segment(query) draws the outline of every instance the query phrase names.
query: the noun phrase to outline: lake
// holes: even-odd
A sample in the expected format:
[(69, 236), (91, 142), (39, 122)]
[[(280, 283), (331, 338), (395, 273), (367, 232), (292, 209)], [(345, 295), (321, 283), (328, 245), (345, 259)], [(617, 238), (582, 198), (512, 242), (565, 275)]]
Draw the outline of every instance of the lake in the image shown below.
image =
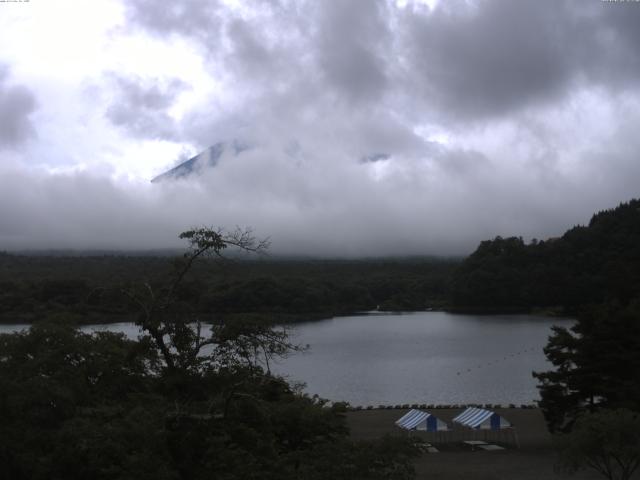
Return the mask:
[[(526, 315), (464, 315), (441, 312), (414, 312), (405, 314), (385, 313), (340, 317), (298, 324), (291, 331), (293, 342), (311, 345), (308, 352), (294, 355), (273, 366), (273, 370), (293, 381), (305, 381), (307, 392), (335, 401), (342, 400), (358, 405), (429, 403), (440, 404), (467, 403), (530, 403), (539, 398), (532, 372), (550, 369), (543, 353), (552, 325), (571, 326), (573, 320)], [(134, 339), (138, 335), (137, 327), (128, 323), (87, 326), (82, 329), (122, 331)], [(15, 331), (25, 325), (0, 325), (0, 332)]]
[(542, 351), (554, 325), (571, 326), (573, 320), (524, 315), (483, 316), (451, 314), (443, 312), (421, 312), (415, 313), (341, 317), (298, 325), (294, 331), (294, 340), (301, 344), (310, 344), (310, 352), (288, 358), (276, 370), (291, 379), (306, 381), (308, 391), (333, 400), (345, 400), (355, 405), (368, 405), (410, 403), (517, 403), (530, 403), (539, 397), (531, 371), (551, 368)]

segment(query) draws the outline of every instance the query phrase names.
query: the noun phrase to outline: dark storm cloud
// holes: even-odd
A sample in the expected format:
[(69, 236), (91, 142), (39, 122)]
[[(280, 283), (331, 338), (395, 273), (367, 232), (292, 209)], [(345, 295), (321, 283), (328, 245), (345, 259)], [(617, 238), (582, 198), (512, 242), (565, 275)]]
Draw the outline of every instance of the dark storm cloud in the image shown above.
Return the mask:
[(388, 80), (385, 71), (386, 63), (384, 55), (388, 49), (384, 46), (389, 44), (390, 35), (389, 26), (386, 20), (387, 8), (383, 3), (361, 0), (344, 2), (333, 0), (318, 2), (317, 60), (322, 73), (331, 87), (344, 94), (349, 99), (359, 100), (363, 98), (369, 100), (375, 99), (386, 90)]
[[(209, 67), (215, 75), (236, 75), (242, 84), (249, 73), (255, 81), (251, 86), (259, 90), (285, 86), (306, 89), (308, 94), (314, 94), (316, 80), (323, 80), (322, 94), (330, 93), (343, 94), (348, 101), (364, 98), (372, 99), (377, 94), (383, 93), (387, 84), (384, 55), (388, 48), (389, 29), (386, 19), (388, 7), (384, 4), (362, 0), (346, 2), (332, 1), (318, 2), (281, 2), (269, 1), (253, 3), (245, 7), (252, 7), (250, 15), (220, 6), (204, 9), (199, 7), (192, 10), (192, 16), (184, 19), (181, 14), (167, 13), (158, 16), (150, 11), (156, 7), (145, 1), (136, 0), (128, 5), (129, 18), (133, 25), (140, 26), (155, 34), (175, 33), (193, 40), (206, 51), (211, 61)], [(187, 10), (193, 6), (189, 1), (181, 5)], [(207, 19), (211, 28), (203, 26), (203, 19)], [(265, 80), (271, 83), (265, 86), (258, 83)]]
[(432, 12), (408, 9), (402, 16), (406, 29), (399, 32), (408, 53), (409, 71), (415, 74), (407, 80), (411, 87), (424, 101), (423, 105), (437, 108), (440, 120), (446, 118), (451, 124), (508, 114), (530, 106), (539, 108), (561, 100), (578, 88), (594, 84), (615, 89), (621, 84), (637, 89), (640, 70), (640, 52), (637, 47), (640, 41), (640, 9), (631, 3), (560, 1), (515, 2), (507, 0), (483, 0), (476, 2), (443, 2)]
[(185, 83), (177, 79), (144, 79), (111, 74), (108, 79), (112, 85), (112, 94), (113, 98), (105, 114), (108, 119), (116, 126), (125, 129), (131, 135), (143, 138), (175, 139), (179, 138), (178, 126), (166, 111), (172, 106), (177, 96), (188, 87)]
[(219, 8), (218, 2), (214, 0), (203, 1), (199, 0), (183, 0), (160, 5), (154, 0), (126, 0), (125, 5), (128, 14), (133, 23), (156, 35), (165, 36), (170, 34), (189, 35), (213, 46), (219, 37), (219, 22), (217, 21)]
[(14, 147), (18, 146), (30, 137), (35, 136), (35, 130), (30, 117), (37, 107), (36, 99), (33, 93), (26, 87), (19, 85), (13, 85), (9, 79), (9, 68), (0, 64), (0, 149)]
[(584, 10), (578, 10), (581, 3), (577, 1), (571, 5), (575, 8), (575, 13), (581, 20), (575, 30), (576, 38), (583, 39), (582, 44), (575, 40), (574, 42), (583, 46), (580, 56), (585, 73), (591, 80), (600, 82), (601, 86), (614, 89), (625, 88), (638, 89), (640, 81), (640, 30), (640, 10), (636, 2), (597, 2), (588, 9)]
[(241, 19), (235, 19), (227, 25), (226, 32), (231, 44), (231, 49), (228, 55), (228, 60), (241, 72), (259, 78), (271, 77), (275, 73), (274, 70), (284, 65), (279, 65), (278, 52), (271, 50), (268, 43), (256, 28), (251, 23)]
[(440, 2), (434, 10), (411, 5), (403, 9), (385, 1), (257, 2), (249, 14), (244, 14), (219, 4), (202, 2), (177, 2), (175, 8), (159, 9), (148, 1), (136, 0), (128, 4), (129, 17), (132, 23), (156, 34), (177, 34), (193, 40), (209, 54), (212, 70), (235, 79), (239, 92), (250, 92), (251, 101), (270, 103), (274, 96), (284, 97), (298, 109), (309, 108), (321, 109), (323, 103), (343, 99), (354, 109), (369, 109), (384, 103), (385, 109), (415, 120), (446, 121), (451, 125), (503, 115), (534, 105), (538, 108), (561, 100), (577, 88), (595, 83), (606, 88), (637, 87), (640, 74), (640, 28), (640, 9), (631, 3), (541, 0), (534, 2), (515, 2), (507, 0), (452, 1)]
[(532, 102), (547, 100), (560, 94), (568, 85), (572, 77), (570, 53), (567, 49), (567, 33), (562, 22), (566, 19), (565, 6), (562, 2), (516, 2), (503, 0), (486, 2), (471, 5), (464, 2), (449, 3), (428, 14), (408, 11), (405, 17), (407, 27), (406, 36), (409, 57), (416, 74), (412, 79), (419, 91), (452, 119), (499, 114)]

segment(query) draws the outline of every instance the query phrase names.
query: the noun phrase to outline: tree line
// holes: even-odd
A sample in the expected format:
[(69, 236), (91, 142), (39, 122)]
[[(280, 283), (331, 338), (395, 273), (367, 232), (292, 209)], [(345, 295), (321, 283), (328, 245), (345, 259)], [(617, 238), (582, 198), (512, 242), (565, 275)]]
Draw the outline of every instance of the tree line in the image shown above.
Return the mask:
[(617, 208), (600, 212), (594, 215), (587, 226), (575, 226), (560, 237), (543, 241), (533, 240), (526, 244), (521, 237), (497, 238), (481, 242), (477, 249), (461, 263), (452, 275), (451, 286), (451, 306), (458, 309), (495, 310), (505, 309), (524, 310), (543, 307), (554, 307), (563, 313), (576, 314), (586, 305), (617, 301), (625, 304), (640, 295), (640, 199), (620, 204)]
[[(189, 277), (181, 283), (175, 294), (184, 304), (204, 317), (244, 314), (257, 314), (287, 322), (371, 310), (420, 310), (443, 307), (447, 301), (449, 276), (459, 261), (455, 259), (424, 258), (351, 260), (299, 260), (267, 259), (204, 259), (195, 265)], [(72, 314), (82, 323), (97, 323), (132, 319), (137, 310), (121, 293), (124, 286), (145, 281), (153, 284), (170, 273), (170, 264), (167, 257), (93, 256), (87, 257), (3, 255), (0, 259), (0, 322), (36, 321), (59, 314)]]

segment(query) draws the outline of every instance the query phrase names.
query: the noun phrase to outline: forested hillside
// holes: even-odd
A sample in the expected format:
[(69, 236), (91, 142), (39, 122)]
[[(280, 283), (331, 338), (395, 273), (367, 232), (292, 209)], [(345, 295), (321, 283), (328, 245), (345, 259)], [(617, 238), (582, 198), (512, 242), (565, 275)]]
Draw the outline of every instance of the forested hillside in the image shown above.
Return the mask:
[(577, 226), (567, 231), (562, 237), (539, 241), (534, 240), (527, 244), (519, 237), (497, 238), (481, 242), (477, 250), (460, 265), (453, 274), (451, 296), (453, 308), (474, 308), (479, 310), (512, 309), (522, 310), (538, 307), (558, 307), (571, 314), (584, 305), (612, 301), (618, 301), (624, 304), (640, 294), (640, 200), (632, 200), (613, 209), (600, 212), (594, 215), (587, 226)]
[[(227, 315), (247, 313), (276, 316), (286, 322), (380, 308), (390, 310), (416, 310), (441, 307), (447, 300), (449, 276), (460, 260), (431, 258), (348, 260), (290, 260), (267, 258), (260, 260), (234, 260), (216, 261), (208, 258), (195, 266), (191, 277), (182, 284), (177, 294), (189, 309), (204, 315)], [(165, 277), (171, 266), (166, 257), (128, 256), (34, 256), (2, 254), (0, 258), (0, 322), (35, 321), (63, 312), (75, 314), (81, 322), (121, 321), (122, 317), (133, 315), (136, 309), (121, 292), (130, 283), (148, 282), (152, 284)]]

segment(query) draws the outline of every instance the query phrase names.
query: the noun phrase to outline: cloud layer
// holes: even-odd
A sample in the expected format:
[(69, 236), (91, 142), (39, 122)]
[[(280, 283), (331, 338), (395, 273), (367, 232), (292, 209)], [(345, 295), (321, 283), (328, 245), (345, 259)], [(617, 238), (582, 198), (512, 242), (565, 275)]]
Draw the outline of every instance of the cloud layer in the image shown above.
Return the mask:
[(31, 121), (30, 116), (36, 109), (37, 103), (33, 94), (26, 86), (10, 84), (9, 77), (9, 68), (0, 64), (0, 150), (8, 148), (17, 148), (29, 138), (35, 135), (35, 130)]
[[(546, 1), (521, 3), (502, 0), (437, 2), (305, 1), (218, 2), (176, 2), (172, 8), (158, 9), (147, 0), (132, 0), (121, 5), (99, 41), (104, 63), (48, 86), (37, 74), (0, 75), (0, 161), (0, 248), (157, 248), (175, 245), (176, 234), (192, 225), (252, 225), (259, 235), (271, 236), (275, 253), (333, 255), (466, 254), (481, 240), (500, 234), (542, 238), (557, 235), (574, 224), (587, 222), (591, 213), (639, 195), (640, 55), (640, 5), (633, 3)], [(216, 167), (186, 181), (150, 185), (148, 179), (214, 143), (237, 140), (255, 147), (238, 155), (226, 154)], [(72, 100), (64, 116), (46, 94), (52, 88)], [(8, 61), (13, 72), (27, 72), (35, 68), (27, 57)], [(68, 131), (86, 132), (71, 141)]]

